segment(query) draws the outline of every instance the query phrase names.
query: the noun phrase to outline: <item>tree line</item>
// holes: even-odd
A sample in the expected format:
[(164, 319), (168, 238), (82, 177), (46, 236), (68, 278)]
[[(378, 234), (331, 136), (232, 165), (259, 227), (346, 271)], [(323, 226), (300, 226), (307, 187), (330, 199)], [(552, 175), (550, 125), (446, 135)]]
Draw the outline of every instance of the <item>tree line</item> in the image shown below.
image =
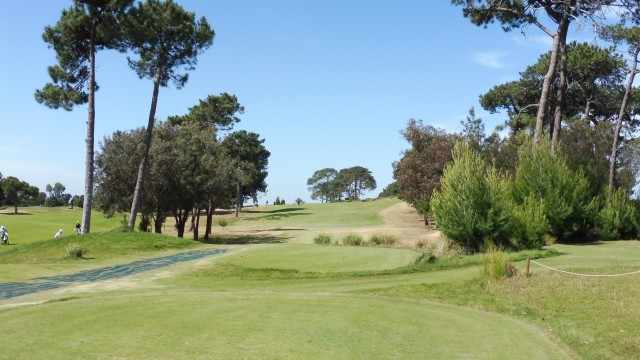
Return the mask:
[(19, 206), (42, 206), (53, 207), (69, 205), (83, 207), (83, 197), (78, 195), (72, 195), (66, 192), (66, 187), (57, 181), (54, 185), (47, 184), (46, 188), (46, 192), (41, 192), (39, 188), (19, 179), (13, 176), (4, 177), (0, 172), (0, 206), (11, 206), (14, 210), (14, 214), (17, 214)]
[[(515, 248), (537, 248), (554, 241), (572, 242), (595, 238), (614, 239), (636, 237), (639, 230), (637, 201), (629, 200), (640, 168), (637, 155), (640, 148), (634, 134), (639, 124), (640, 94), (633, 84), (640, 46), (639, 9), (637, 2), (621, 1), (540, 1), (520, 2), (452, 0), (453, 4), (463, 6), (463, 15), (478, 25), (485, 26), (497, 20), (506, 32), (533, 24), (554, 39), (552, 50), (542, 55), (537, 62), (520, 73), (520, 79), (496, 86), (479, 97), (482, 107), (491, 112), (505, 111), (509, 118), (489, 136), (485, 135), (482, 120), (476, 117), (472, 107), (459, 134), (446, 132), (412, 119), (401, 133), (411, 145), (393, 165), (395, 182), (391, 189), (417, 209), (424, 217), (434, 215), (439, 227), (447, 237), (476, 252), (491, 244)], [(577, 19), (595, 22), (600, 37), (614, 44), (608, 48), (590, 43), (566, 42), (566, 35), (570, 24)], [(619, 11), (621, 23), (603, 26), (598, 20), (613, 6)], [(558, 26), (555, 31), (544, 26), (548, 21)]]
[(323, 202), (335, 202), (345, 200), (359, 200), (363, 192), (369, 190), (373, 190), (377, 187), (375, 179), (372, 175), (369, 169), (359, 166), (349, 167), (338, 171), (332, 168), (326, 168), (315, 171), (311, 178), (307, 180), (308, 189), (311, 193), (311, 198)]

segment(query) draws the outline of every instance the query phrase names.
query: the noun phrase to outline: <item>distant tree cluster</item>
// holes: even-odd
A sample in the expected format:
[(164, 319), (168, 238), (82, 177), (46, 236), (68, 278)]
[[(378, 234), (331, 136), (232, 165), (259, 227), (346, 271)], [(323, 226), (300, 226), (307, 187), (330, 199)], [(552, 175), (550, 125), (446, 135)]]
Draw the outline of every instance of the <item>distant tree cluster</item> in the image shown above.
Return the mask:
[(57, 182), (52, 186), (48, 184), (46, 188), (47, 193), (39, 191), (39, 188), (32, 185), (13, 176), (4, 177), (0, 172), (0, 206), (10, 206), (14, 208), (14, 213), (18, 213), (18, 206), (46, 206), (51, 207), (71, 205), (82, 207), (82, 197), (78, 196), (73, 196), (65, 192), (66, 188), (61, 183)]
[(18, 178), (11, 176), (4, 178), (0, 172), (0, 204), (10, 206), (14, 208), (14, 213), (18, 213), (18, 206), (29, 206), (38, 205), (39, 197), (40, 193), (38, 188), (18, 179)]
[(307, 180), (308, 189), (311, 193), (311, 198), (323, 202), (335, 202), (343, 200), (359, 200), (363, 192), (369, 190), (374, 190), (377, 186), (374, 178), (369, 170), (360, 166), (355, 166), (337, 171), (332, 168), (327, 168), (315, 171), (312, 177)]
[(45, 206), (52, 207), (67, 205), (69, 204), (72, 198), (72, 194), (65, 193), (66, 187), (57, 181), (53, 186), (47, 183), (46, 190), (47, 196), (45, 202)]

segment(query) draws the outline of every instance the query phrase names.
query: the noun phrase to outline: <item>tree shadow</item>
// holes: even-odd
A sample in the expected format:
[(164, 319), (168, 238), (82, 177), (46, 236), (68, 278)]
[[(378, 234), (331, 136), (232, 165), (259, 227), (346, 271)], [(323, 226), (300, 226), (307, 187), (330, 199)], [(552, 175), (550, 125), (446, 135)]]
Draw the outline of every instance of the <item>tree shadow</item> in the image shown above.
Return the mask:
[(264, 234), (251, 234), (249, 235), (229, 235), (225, 236), (215, 235), (211, 237), (208, 240), (202, 239), (198, 241), (208, 244), (238, 245), (257, 244), (277, 244), (286, 242), (290, 237), (280, 235)]
[(249, 221), (268, 220), (279, 220), (283, 218), (287, 218), (293, 216), (310, 215), (313, 213), (305, 212), (299, 212), (305, 210), (304, 208), (283, 208), (285, 209), (280, 209), (268, 211), (244, 211), (248, 213), (261, 214), (266, 214), (262, 216), (251, 217), (243, 220)]
[(277, 213), (292, 212), (306, 210), (305, 208), (299, 207), (289, 207), (285, 208), (266, 211), (245, 210), (243, 210), (243, 212), (248, 213), (265, 213), (272, 214)]

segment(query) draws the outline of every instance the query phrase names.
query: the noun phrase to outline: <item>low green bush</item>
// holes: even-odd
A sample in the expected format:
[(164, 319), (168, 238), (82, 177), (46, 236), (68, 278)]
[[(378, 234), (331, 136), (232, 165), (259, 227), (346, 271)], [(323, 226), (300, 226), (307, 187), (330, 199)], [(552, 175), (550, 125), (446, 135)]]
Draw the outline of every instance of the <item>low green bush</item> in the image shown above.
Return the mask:
[(363, 237), (357, 234), (348, 234), (342, 239), (342, 243), (343, 245), (352, 246), (359, 246), (363, 245)]
[(219, 221), (218, 219), (218, 223), (223, 229), (228, 225), (228, 221), (225, 219), (220, 219)]
[(505, 252), (498, 248), (490, 246), (485, 254), (484, 259), (482, 273), (485, 278), (491, 279), (495, 280), (514, 276), (517, 272), (516, 268), (511, 263), (509, 259), (509, 255)]
[(67, 257), (74, 259), (81, 259), (88, 253), (88, 249), (87, 249), (76, 243), (71, 243), (66, 246)]
[(437, 259), (435, 255), (430, 252), (425, 251), (420, 254), (420, 256), (416, 259), (415, 263), (416, 265), (420, 265), (430, 263), (434, 263)]
[(429, 242), (424, 246), (427, 251), (433, 253), (437, 257), (452, 257), (466, 255), (468, 253), (464, 247), (457, 243), (447, 238), (442, 237), (434, 242)]
[(515, 225), (513, 228), (513, 239), (517, 248), (526, 249), (540, 249), (546, 245), (546, 239), (549, 232), (549, 223), (544, 213), (544, 206), (543, 202), (537, 199), (533, 195), (529, 195), (521, 205), (515, 205), (513, 209), (513, 221)]
[(627, 239), (637, 237), (639, 228), (637, 212), (631, 201), (627, 192), (621, 189), (616, 189), (611, 194), (607, 194), (604, 204), (597, 217), (597, 224), (601, 233), (602, 238), (606, 240), (617, 240), (623, 238)]
[(315, 236), (313, 240), (314, 244), (329, 245), (331, 244), (331, 236), (327, 234), (319, 234)]
[(398, 240), (395, 236), (386, 234), (373, 234), (369, 240), (369, 244), (374, 246), (381, 245), (385, 245), (387, 246), (395, 244)]

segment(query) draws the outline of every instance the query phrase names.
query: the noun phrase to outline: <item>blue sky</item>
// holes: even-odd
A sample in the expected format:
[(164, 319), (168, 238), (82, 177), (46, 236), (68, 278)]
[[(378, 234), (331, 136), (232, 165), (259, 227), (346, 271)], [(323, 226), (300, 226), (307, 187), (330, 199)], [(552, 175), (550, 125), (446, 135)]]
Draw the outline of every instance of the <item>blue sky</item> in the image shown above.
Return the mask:
[[(550, 39), (536, 28), (504, 33), (497, 24), (485, 29), (474, 26), (448, 0), (395, 2), (372, 0), (285, 1), (249, 0), (217, 1), (177, 0), (186, 9), (206, 18), (215, 30), (214, 44), (200, 56), (188, 83), (181, 89), (161, 88), (157, 110), (158, 119), (184, 114), (201, 99), (223, 92), (235, 94), (246, 110), (236, 128), (260, 133), (271, 156), (269, 162), (268, 193), (260, 197), (260, 203), (271, 202), (278, 196), (290, 203), (298, 197), (310, 202), (306, 181), (317, 170), (328, 167), (339, 169), (356, 166), (369, 168), (379, 187), (365, 196), (374, 197), (392, 181), (392, 164), (409, 145), (399, 134), (410, 118), (422, 119), (426, 123), (452, 131), (460, 131), (460, 123), (473, 105), (489, 131), (506, 119), (504, 114), (487, 114), (478, 105), (478, 97), (496, 85), (518, 78), (518, 74), (550, 48)], [(83, 194), (87, 106), (78, 107), (71, 112), (50, 109), (35, 102), (33, 92), (49, 81), (46, 67), (55, 63), (55, 54), (41, 38), (44, 27), (55, 24), (62, 10), (72, 4), (71, 0), (35, 0), (29, 8), (17, 1), (0, 1), (0, 79), (0, 171), (5, 176), (15, 176), (44, 190), (47, 184), (62, 183), (70, 194)], [(96, 98), (96, 150), (102, 138), (117, 131), (146, 126), (153, 82), (139, 79), (127, 66), (125, 56), (115, 52), (100, 52), (97, 56), (97, 79), (100, 89)], [(573, 28), (570, 38), (582, 36)]]

